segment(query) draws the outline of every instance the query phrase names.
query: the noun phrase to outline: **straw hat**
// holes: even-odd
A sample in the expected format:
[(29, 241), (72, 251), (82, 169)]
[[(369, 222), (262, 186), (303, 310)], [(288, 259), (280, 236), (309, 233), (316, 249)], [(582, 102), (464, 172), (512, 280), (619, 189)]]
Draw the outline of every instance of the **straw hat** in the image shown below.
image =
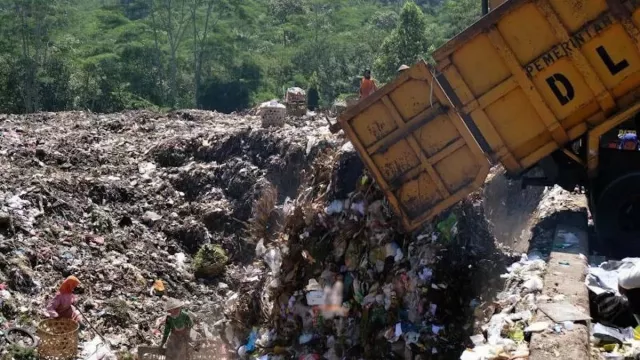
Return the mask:
[(179, 300), (171, 298), (169, 299), (167, 299), (165, 303), (165, 310), (168, 311), (183, 307), (184, 305), (184, 303)]

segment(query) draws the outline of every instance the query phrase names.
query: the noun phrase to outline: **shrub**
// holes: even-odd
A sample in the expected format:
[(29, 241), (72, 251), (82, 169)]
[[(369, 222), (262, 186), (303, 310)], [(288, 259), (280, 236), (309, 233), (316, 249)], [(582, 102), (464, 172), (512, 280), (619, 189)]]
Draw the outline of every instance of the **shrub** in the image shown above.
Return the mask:
[(194, 258), (193, 266), (196, 275), (203, 277), (214, 277), (219, 275), (224, 272), (225, 266), (229, 259), (224, 249), (217, 245), (209, 244), (204, 244), (197, 252)]

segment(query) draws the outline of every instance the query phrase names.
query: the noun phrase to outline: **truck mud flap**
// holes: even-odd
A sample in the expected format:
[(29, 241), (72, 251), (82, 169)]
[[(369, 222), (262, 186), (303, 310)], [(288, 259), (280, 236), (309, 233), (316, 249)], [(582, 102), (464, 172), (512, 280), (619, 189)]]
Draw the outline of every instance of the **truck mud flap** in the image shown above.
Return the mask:
[(358, 152), (363, 161), (385, 194), (407, 231), (413, 231), (425, 222), (453, 205), (483, 185), (489, 172), (490, 164), (484, 153), (463, 121), (454, 109), (438, 82), (434, 78), (429, 64), (421, 61), (375, 93), (344, 112), (338, 119), (343, 130)]

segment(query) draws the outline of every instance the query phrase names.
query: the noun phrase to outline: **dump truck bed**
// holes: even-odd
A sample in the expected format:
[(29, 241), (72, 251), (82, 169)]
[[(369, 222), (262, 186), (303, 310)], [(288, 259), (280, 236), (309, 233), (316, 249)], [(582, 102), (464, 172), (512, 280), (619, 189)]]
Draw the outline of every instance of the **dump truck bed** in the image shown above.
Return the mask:
[(441, 87), (432, 75), (432, 69), (424, 62), (419, 62), (383, 88), (343, 112), (337, 119), (396, 212), (402, 219), (404, 228), (413, 230), (429, 219), (466, 197), (470, 193), (482, 185), (489, 172), (489, 162), (469, 129), (455, 111)]
[(436, 68), (441, 73), (440, 84), (465, 122), (475, 124), (481, 135), (476, 137), (484, 152), (500, 161), (510, 174), (519, 174), (571, 141), (579, 138), (590, 129), (631, 107), (640, 97), (640, 0), (625, 1), (605, 0), (508, 0), (469, 28), (435, 51)]

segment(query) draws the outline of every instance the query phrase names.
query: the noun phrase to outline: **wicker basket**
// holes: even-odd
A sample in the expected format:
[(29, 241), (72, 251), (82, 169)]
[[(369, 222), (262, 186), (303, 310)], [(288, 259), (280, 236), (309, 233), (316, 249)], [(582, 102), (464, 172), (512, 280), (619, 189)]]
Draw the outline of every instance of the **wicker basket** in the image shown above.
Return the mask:
[(261, 109), (262, 128), (276, 127), (283, 127), (285, 123), (286, 113), (286, 107), (269, 107)]
[(62, 360), (73, 359), (76, 357), (78, 349), (78, 333), (79, 325), (73, 320), (66, 318), (59, 318), (57, 319), (48, 319), (39, 323), (37, 330), (37, 335), (40, 340), (38, 347), (39, 358), (45, 360)]

